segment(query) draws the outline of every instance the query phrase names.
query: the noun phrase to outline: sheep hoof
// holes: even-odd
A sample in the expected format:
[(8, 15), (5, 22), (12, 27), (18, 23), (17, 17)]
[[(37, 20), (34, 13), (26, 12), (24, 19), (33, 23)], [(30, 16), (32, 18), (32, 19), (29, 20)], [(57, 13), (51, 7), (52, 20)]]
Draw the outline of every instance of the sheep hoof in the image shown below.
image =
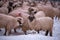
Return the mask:
[(0, 30), (1, 32), (1, 28)]
[(6, 33), (3, 34), (6, 36)]
[(49, 35), (52, 36), (52, 34)]
[(50, 31), (50, 36), (52, 36), (52, 31)]
[(50, 36), (52, 36), (51, 34)]

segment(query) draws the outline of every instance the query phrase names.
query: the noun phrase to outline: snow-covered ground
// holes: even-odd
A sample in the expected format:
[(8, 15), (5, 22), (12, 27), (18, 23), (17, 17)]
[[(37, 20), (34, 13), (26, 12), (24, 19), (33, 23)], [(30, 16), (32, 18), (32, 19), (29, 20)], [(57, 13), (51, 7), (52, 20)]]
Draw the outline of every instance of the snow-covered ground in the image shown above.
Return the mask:
[[(19, 30), (20, 33), (17, 33), (17, 34), (13, 33), (10, 36), (3, 36), (3, 33), (4, 33), (4, 29), (2, 29), (2, 31), (0, 31), (0, 40), (60, 40), (60, 30), (59, 29), (60, 29), (60, 20), (54, 19), (54, 26), (53, 26), (53, 36), (52, 37), (43, 35), (46, 33), (42, 31), (40, 31), (40, 33), (38, 35), (37, 32), (33, 30), (33, 31), (27, 31), (27, 33), (31, 33), (31, 34), (24, 35), (23, 32), (21, 30)], [(34, 33), (33, 35), (32, 32)], [(35, 32), (36, 32), (36, 35)], [(18, 30), (17, 31), (18, 31)], [(20, 32), (21, 31), (21, 32)], [(34, 32), (33, 31), (34, 31)], [(17, 35), (18, 34), (18, 35)]]

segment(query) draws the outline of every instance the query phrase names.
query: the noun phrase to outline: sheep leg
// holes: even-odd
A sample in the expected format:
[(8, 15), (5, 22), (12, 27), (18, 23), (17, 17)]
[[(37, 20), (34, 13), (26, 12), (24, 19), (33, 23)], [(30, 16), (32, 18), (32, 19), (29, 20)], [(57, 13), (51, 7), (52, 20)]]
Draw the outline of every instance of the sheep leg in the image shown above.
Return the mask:
[(38, 33), (39, 35), (39, 30), (37, 31)]
[(16, 29), (20, 27), (15, 27), (14, 30), (15, 33), (17, 33)]
[(1, 32), (1, 28), (0, 30)]
[(23, 31), (26, 36), (27, 34), (25, 30), (21, 30)]
[(7, 28), (5, 26), (5, 31), (4, 35), (6, 35), (7, 31)]
[(52, 36), (52, 29), (50, 32), (50, 36)]
[(24, 31), (24, 34), (27, 35), (26, 31)]
[(8, 35), (12, 34), (11, 33), (11, 27), (8, 23), (7, 26), (8, 27), (6, 27), (8, 31)]
[(14, 30), (15, 34), (17, 32), (15, 27)]
[(8, 30), (8, 35), (12, 34), (11, 33), (11, 30)]
[(11, 34), (11, 27), (10, 29), (9, 24), (7, 28), (8, 32), (8, 36), (9, 35)]
[(47, 30), (45, 34), (45, 36), (47, 36), (49, 31)]

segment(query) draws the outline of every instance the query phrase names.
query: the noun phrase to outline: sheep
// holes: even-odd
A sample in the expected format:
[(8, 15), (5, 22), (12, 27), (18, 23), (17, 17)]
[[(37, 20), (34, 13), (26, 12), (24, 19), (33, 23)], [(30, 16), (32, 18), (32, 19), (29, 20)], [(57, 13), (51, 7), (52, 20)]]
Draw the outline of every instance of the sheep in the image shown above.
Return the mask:
[(17, 2), (13, 4), (13, 9), (17, 9), (18, 7), (22, 7), (23, 3), (21, 2)]
[(45, 3), (43, 4), (46, 5), (48, 1), (49, 1), (52, 7), (55, 7), (56, 5), (56, 1), (58, 0), (41, 0)]
[(36, 8), (32, 7), (31, 8), (37, 11), (43, 11), (45, 15), (46, 16), (51, 17), (53, 19), (54, 16), (57, 16), (58, 18), (59, 13), (60, 13), (58, 9), (56, 8), (54, 8), (50, 6), (51, 7), (47, 6), (42, 5), (35, 7)]
[(13, 3), (14, 5), (13, 1), (8, 1), (1, 7), (6, 7), (8, 9), (8, 13), (12, 11), (13, 9)]
[(10, 35), (11, 31), (11, 29), (13, 29), (19, 26), (19, 22), (18, 22), (17, 18), (7, 15), (3, 14), (0, 14), (0, 28), (5, 28), (5, 32), (4, 35), (6, 35), (8, 31), (8, 35)]
[(21, 13), (10, 13), (8, 14), (14, 17), (18, 17), (21, 16)]
[(8, 5), (9, 2), (7, 2), (3, 4), (2, 7), (8, 7), (9, 3)]
[[(45, 34), (47, 36), (49, 31), (50, 32), (50, 36), (52, 36), (53, 21), (52, 18), (49, 17), (40, 17), (40, 18), (36, 18), (34, 14), (32, 15), (31, 13), (30, 16), (27, 16), (27, 17), (26, 16), (22, 17), (24, 21), (23, 25), (22, 25), (22, 29), (24, 33), (26, 34), (26, 32), (27, 30), (33, 30), (33, 29), (35, 30), (38, 31), (38, 34), (40, 30), (45, 30), (46, 31), (46, 34)], [(45, 27), (44, 25), (46, 25)], [(46, 20), (48, 20), (46, 21)], [(34, 15), (34, 16), (33, 16)], [(47, 22), (47, 23), (46, 22)], [(45, 29), (44, 28), (45, 28)]]
[(60, 10), (57, 8), (53, 8), (54, 12), (55, 11), (54, 15), (55, 15), (57, 19), (57, 16), (59, 20), (60, 16)]
[[(10, 13), (8, 14), (14, 17), (22, 17), (24, 21), (23, 25), (25, 26), (23, 27), (22, 26), (22, 30), (24, 30), (24, 33), (26, 29), (29, 29), (27, 28), (28, 26), (27, 24), (29, 23), (27, 21), (29, 14), (24, 12), (20, 12), (20, 10), (15, 10)], [(16, 27), (15, 31), (16, 33), (16, 29), (17, 29)], [(25, 29), (24, 27), (26, 27)]]
[(44, 17), (46, 16), (44, 11), (38, 11), (31, 8), (29, 8), (29, 12), (31, 13), (28, 14), (35, 14), (33, 15), (37, 18)]
[(10, 15), (14, 17), (15, 17), (21, 16), (22, 13), (23, 15), (26, 14), (28, 13), (26, 13), (22, 10), (20, 9), (16, 9), (18, 10), (15, 10), (9, 13), (8, 15)]
[(7, 7), (9, 11), (7, 12), (10, 13), (13, 9), (13, 3), (14, 5), (13, 1), (9, 1), (8, 3), (8, 7)]
[[(28, 16), (28, 20), (29, 19), (27, 24), (28, 26), (23, 25), (22, 29), (26, 35), (26, 31), (29, 30), (35, 30), (39, 33), (40, 30), (43, 30), (47, 32), (45, 34), (47, 37), (48, 33), (49, 32), (50, 32), (50, 36), (52, 36), (52, 34), (53, 22), (52, 18), (48, 17), (44, 17), (38, 18), (37, 19), (32, 16), (29, 18)], [(31, 19), (30, 20), (30, 18), (31, 18)], [(33, 18), (33, 19), (32, 20), (32, 18)]]
[(13, 10), (13, 6), (12, 8), (13, 3), (11, 2), (6, 2), (0, 9), (0, 13), (7, 14)]
[(0, 6), (1, 8), (4, 3), (2, 0), (0, 0)]
[(23, 4), (23, 8), (26, 10), (27, 8), (27, 11), (29, 7), (30, 7), (28, 2), (24, 2)]
[(44, 17), (46, 16), (44, 12), (43, 11), (39, 11), (34, 15), (36, 19), (37, 18)]
[(44, 3), (45, 6), (48, 1), (49, 0), (47, 0), (42, 0)]
[(2, 3), (2, 7), (0, 7), (0, 13), (4, 14), (8, 14), (8, 10), (7, 5), (8, 7), (8, 2), (7, 2), (3, 4)]
[(32, 7), (35, 7), (36, 5), (36, 3), (34, 1), (30, 3), (31, 8)]
[(20, 14), (24, 15), (27, 15), (28, 14), (28, 10), (26, 10), (22, 8), (17, 8), (19, 9), (14, 10), (8, 14), (15, 17), (20, 16), (22, 15)]
[(56, 1), (58, 0), (50, 0), (50, 5), (51, 3), (52, 7), (55, 7), (56, 5)]
[[(52, 20), (54, 16), (55, 16), (59, 17), (56, 15), (60, 14), (59, 9), (51, 7), (52, 6), (48, 7), (50, 6), (38, 6), (38, 8), (40, 11), (44, 11), (46, 16), (48, 16), (52, 18)], [(59, 11), (56, 11), (57, 10)]]
[[(26, 17), (29, 15), (24, 12), (20, 11), (22, 9), (18, 8), (20, 9), (17, 9), (9, 13), (8, 15), (18, 18), (19, 17), (22, 17), (26, 19)], [(20, 27), (18, 27), (13, 30), (16, 32), (16, 29)], [(22, 18), (20, 18), (20, 19), (21, 19)]]
[(6, 14), (7, 16), (8, 12), (8, 8), (6, 7), (1, 7), (0, 10), (1, 15), (2, 14)]

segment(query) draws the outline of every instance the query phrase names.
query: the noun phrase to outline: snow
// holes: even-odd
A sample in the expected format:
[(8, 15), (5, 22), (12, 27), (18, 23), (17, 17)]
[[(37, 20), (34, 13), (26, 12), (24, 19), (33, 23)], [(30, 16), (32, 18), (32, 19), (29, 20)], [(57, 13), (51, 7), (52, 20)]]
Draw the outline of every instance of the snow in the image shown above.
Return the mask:
[[(27, 32), (27, 35), (24, 35), (23, 31), (22, 31), (18, 29), (16, 30), (21, 33), (18, 33), (18, 35), (14, 33), (13, 33), (9, 36), (5, 36), (3, 35), (4, 31), (1, 31), (0, 34), (0, 40), (60, 40), (60, 29), (59, 31), (60, 27), (60, 19), (59, 21), (57, 17), (57, 19), (54, 18), (54, 22), (53, 31), (53, 36), (51, 38), (48, 34), (48, 36), (43, 35), (46, 33), (44, 31), (40, 31), (39, 35), (36, 31), (32, 30), (33, 31), (28, 30)], [(2, 30), (4, 30), (3, 28)], [(32, 32), (33, 32), (33, 33), (32, 34)], [(36, 33), (35, 34), (35, 32), (36, 32)]]
[(58, 38), (52, 37), (44, 36), (37, 34), (33, 35), (25, 35), (13, 36), (5, 36), (7, 37), (4, 36), (0, 37), (0, 40), (58, 40)]

